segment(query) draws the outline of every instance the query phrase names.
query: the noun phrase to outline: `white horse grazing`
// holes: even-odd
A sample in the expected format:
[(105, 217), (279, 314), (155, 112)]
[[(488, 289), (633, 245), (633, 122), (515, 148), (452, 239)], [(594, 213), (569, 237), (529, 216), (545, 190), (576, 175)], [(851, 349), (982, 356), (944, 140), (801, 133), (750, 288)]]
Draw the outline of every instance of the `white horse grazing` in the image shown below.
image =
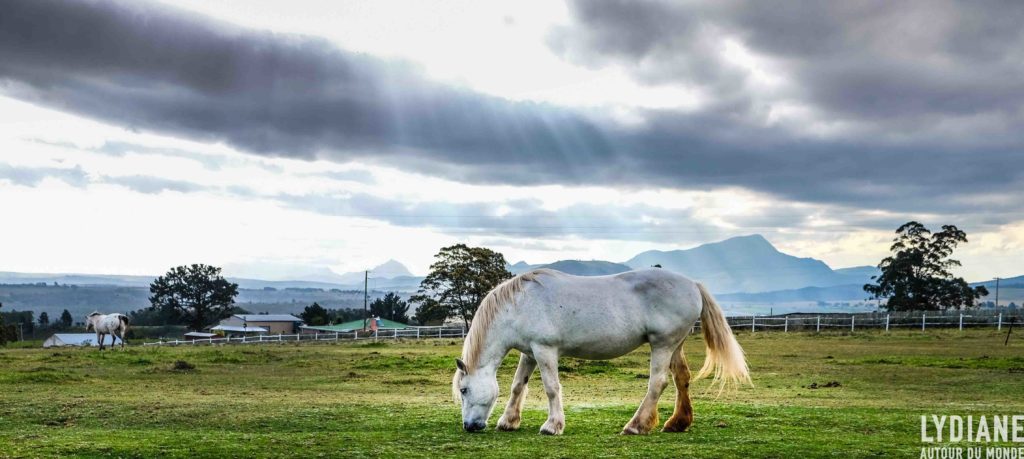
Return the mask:
[(104, 315), (98, 312), (93, 312), (86, 317), (86, 331), (95, 330), (100, 347), (100, 351), (104, 349), (104, 342), (106, 334), (112, 334), (112, 340), (111, 346), (116, 344), (115, 337), (121, 339), (121, 348), (125, 348), (125, 342), (124, 337), (127, 332), (129, 324), (129, 318), (123, 314), (117, 313)]
[(558, 357), (565, 356), (587, 359), (610, 359), (624, 355), (646, 342), (651, 346), (650, 377), (646, 396), (633, 417), (624, 427), (621, 434), (647, 434), (658, 425), (657, 401), (668, 383), (668, 372), (672, 373), (677, 392), (675, 411), (662, 430), (668, 432), (685, 431), (693, 421), (688, 392), (690, 373), (682, 351), (682, 342), (700, 317), (708, 355), (696, 379), (712, 374), (717, 384), (751, 382), (744, 355), (718, 305), (702, 285), (680, 275), (661, 269), (633, 271), (610, 276), (580, 277), (546, 269), (539, 269), (516, 276), (493, 289), (482, 302), (469, 329), (453, 380), (453, 395), (462, 402), (463, 428), (469, 432), (485, 429), (499, 392), (495, 373), (505, 355), (512, 349), (522, 352), (507, 406), (497, 425), (498, 430), (517, 430), (529, 376), (538, 365), (549, 404), (549, 415), (539, 433), (556, 435), (563, 433), (564, 421), (558, 372)]

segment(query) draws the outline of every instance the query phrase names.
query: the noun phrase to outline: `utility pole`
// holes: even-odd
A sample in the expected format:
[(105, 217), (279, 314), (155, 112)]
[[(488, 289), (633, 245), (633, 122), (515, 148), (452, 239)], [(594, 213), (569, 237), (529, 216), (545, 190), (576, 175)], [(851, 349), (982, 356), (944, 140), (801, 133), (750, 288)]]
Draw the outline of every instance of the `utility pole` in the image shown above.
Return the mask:
[(368, 269), (364, 273), (364, 317), (363, 330), (365, 330), (367, 326), (368, 315), (368, 288), (367, 290), (368, 284)]
[(996, 286), (995, 305), (995, 309), (998, 310), (999, 306), (999, 284), (1000, 278), (995, 276)]

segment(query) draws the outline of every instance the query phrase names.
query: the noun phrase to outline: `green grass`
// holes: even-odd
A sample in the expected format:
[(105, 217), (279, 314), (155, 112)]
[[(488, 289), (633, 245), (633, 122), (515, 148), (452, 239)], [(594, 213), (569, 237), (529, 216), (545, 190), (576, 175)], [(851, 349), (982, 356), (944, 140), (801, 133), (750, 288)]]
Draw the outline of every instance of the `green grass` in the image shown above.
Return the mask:
[[(300, 344), (163, 348), (138, 347), (101, 352), (95, 349), (0, 349), (0, 457), (194, 457), (307, 456), (497, 457), (518, 456), (565, 457), (919, 457), (920, 415), (1022, 414), (1024, 407), (1024, 342), (1013, 338), (1007, 347), (995, 331), (822, 334), (743, 333), (738, 337), (748, 353), (756, 385), (716, 397), (703, 391), (707, 383), (694, 384), (695, 424), (688, 433), (625, 437), (617, 435), (646, 391), (647, 349), (605, 363), (565, 359), (560, 363), (567, 425), (563, 437), (543, 437), (536, 433), (546, 416), (546, 402), (537, 377), (533, 377), (521, 431), (510, 433), (488, 430), (477, 435), (461, 432), (459, 409), (451, 400), (449, 385), (460, 343), (447, 340), (368, 345), (346, 344)], [(518, 355), (509, 354), (500, 373), (503, 404)], [(703, 343), (695, 336), (686, 344), (691, 369), (703, 360)], [(662, 421), (670, 416), (675, 391), (669, 388), (659, 405)], [(810, 389), (837, 380), (840, 387)], [(178, 360), (194, 365), (193, 369), (175, 367)]]

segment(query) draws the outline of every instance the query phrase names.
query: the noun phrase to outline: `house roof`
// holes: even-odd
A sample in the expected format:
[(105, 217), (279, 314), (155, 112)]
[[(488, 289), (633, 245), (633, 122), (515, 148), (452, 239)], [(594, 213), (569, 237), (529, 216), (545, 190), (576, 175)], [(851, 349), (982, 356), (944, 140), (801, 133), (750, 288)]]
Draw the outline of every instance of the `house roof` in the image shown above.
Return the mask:
[(289, 314), (236, 314), (232, 316), (248, 322), (302, 322), (302, 319)]
[(216, 325), (218, 326), (211, 327), (210, 330), (218, 331), (239, 332), (265, 333), (269, 331), (263, 327), (250, 326), (246, 327), (223, 325)]
[(217, 336), (217, 335), (213, 333), (196, 332), (192, 331), (194, 332), (188, 332), (184, 334), (184, 336), (189, 337), (191, 337), (208, 338)]
[[(364, 319), (359, 319), (339, 324), (323, 326), (306, 326), (302, 328), (334, 332), (343, 332), (355, 330), (362, 330), (364, 325)], [(409, 325), (381, 318), (379, 328), (382, 329), (402, 329), (409, 328)], [(366, 328), (369, 329), (369, 319), (367, 319)]]

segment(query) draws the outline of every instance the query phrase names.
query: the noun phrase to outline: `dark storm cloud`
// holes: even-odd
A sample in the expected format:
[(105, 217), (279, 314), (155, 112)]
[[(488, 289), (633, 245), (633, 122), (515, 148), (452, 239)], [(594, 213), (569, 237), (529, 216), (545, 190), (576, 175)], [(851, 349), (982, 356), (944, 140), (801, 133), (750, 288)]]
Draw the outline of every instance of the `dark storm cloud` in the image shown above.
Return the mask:
[(571, 1), (574, 23), (551, 32), (549, 46), (567, 59), (594, 67), (623, 63), (641, 81), (652, 83), (681, 83), (711, 88), (715, 100), (757, 99), (758, 94), (735, 94), (751, 76), (749, 71), (723, 57), (727, 40), (733, 40), (773, 63), (773, 70), (792, 80), (799, 93), (791, 95), (824, 111), (825, 116), (891, 123), (894, 118), (936, 122), (938, 117), (974, 116), (986, 113), (1003, 115), (1020, 122), (1024, 83), (1024, 2), (986, 2), (874, 1), (840, 2), (739, 0), (711, 2), (622, 1), (575, 1)]
[[(0, 76), (5, 94), (125, 126), (212, 142), (223, 142), (252, 153), (310, 159), (365, 160), (461, 181), (518, 184), (590, 184), (698, 189), (739, 186), (802, 201), (901, 211), (953, 213), (977, 206), (993, 193), (1022, 193), (1020, 159), (1021, 51), (1017, 4), (1004, 8), (887, 2), (870, 5), (715, 2), (709, 7), (657, 3), (581, 2), (573, 7), (577, 24), (553, 33), (552, 46), (568, 59), (594, 66), (625, 63), (643, 81), (653, 84), (691, 83), (714, 97), (697, 112), (646, 110), (642, 127), (624, 127), (603, 116), (534, 103), (513, 102), (427, 81), (410, 65), (347, 52), (318, 39), (249, 30), (158, 5), (139, 2), (63, 2), (32, 0), (0, 3)], [(772, 57), (797, 84), (799, 93), (782, 95), (820, 111), (824, 121), (852, 121), (861, 130), (850, 136), (809, 134), (763, 121), (765, 97), (752, 89), (748, 72), (722, 57), (722, 37), (739, 40), (756, 53)]]

